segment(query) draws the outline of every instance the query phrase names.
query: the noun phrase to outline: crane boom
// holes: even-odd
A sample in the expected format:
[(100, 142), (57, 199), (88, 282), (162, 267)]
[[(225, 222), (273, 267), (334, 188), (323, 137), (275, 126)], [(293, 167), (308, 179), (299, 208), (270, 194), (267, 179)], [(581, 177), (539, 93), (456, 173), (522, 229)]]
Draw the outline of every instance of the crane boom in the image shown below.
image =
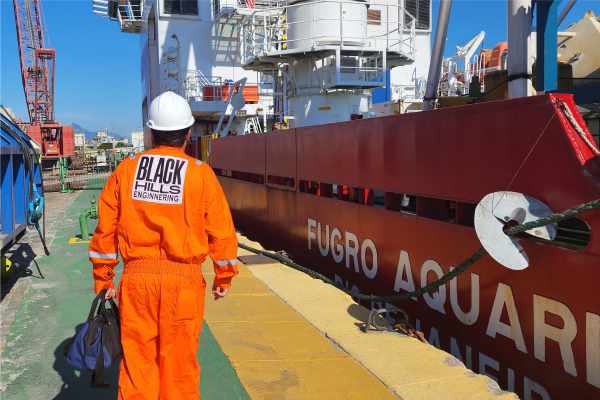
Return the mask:
[(59, 157), (68, 157), (74, 155), (74, 131), (73, 126), (61, 126), (59, 122), (54, 120), (54, 90), (55, 50), (46, 47), (42, 26), (43, 12), (40, 0), (13, 0), (20, 60), (22, 80), (29, 117), (29, 123), (25, 123), (19, 126), (41, 145), (43, 158), (57, 161)]
[(19, 51), (23, 84), (31, 126), (54, 122), (54, 76), (55, 50), (45, 48), (39, 0), (13, 0), (14, 4), (15, 16)]

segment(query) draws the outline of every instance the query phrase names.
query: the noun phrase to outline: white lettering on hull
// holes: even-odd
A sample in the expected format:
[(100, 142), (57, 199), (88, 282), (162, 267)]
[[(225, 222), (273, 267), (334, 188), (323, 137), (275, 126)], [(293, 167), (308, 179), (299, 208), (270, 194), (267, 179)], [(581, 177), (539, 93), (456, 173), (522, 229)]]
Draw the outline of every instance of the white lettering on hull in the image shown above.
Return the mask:
[(491, 358), (480, 352), (479, 355), (479, 374), (485, 375), (489, 377), (498, 383), (498, 378), (494, 376), (487, 372), (486, 367), (487, 366), (499, 372), (500, 372), (500, 366), (499, 362)]
[(328, 255), (329, 249), (329, 225), (326, 225), (325, 236), (325, 247), (322, 246), (322, 237), (321, 224), (319, 221), (318, 226), (318, 233), (317, 231), (318, 243), (319, 249), (322, 256), (325, 257)]
[(587, 382), (596, 387), (600, 388), (600, 316), (590, 312), (586, 312), (586, 360)]
[[(362, 266), (362, 271), (368, 279), (375, 279), (378, 268), (378, 256), (376, 246), (372, 239), (366, 238), (359, 246), (359, 239), (354, 233), (346, 231), (343, 236), (339, 229), (335, 228), (331, 231), (331, 238), (329, 234), (330, 229), (329, 225), (325, 225), (325, 240), (323, 240), (322, 223), (312, 219), (308, 219), (307, 224), (307, 241), (308, 249), (311, 250), (313, 241), (317, 241), (318, 245), (319, 251), (323, 257), (328, 256), (330, 247), (333, 259), (338, 263), (342, 262), (345, 253), (346, 265), (347, 269), (354, 265), (355, 272), (360, 273)], [(368, 265), (367, 254), (368, 249), (371, 253), (371, 265)], [(344, 240), (345, 246), (340, 243)]]
[[(345, 234), (345, 241), (346, 263), (346, 268), (350, 268), (350, 258), (352, 257), (354, 260), (354, 267), (356, 272), (359, 272), (358, 257), (359, 248), (358, 239), (354, 233), (346, 231)], [(349, 245), (352, 241), (353, 245)]]
[[(496, 295), (490, 316), (486, 333), (495, 339), (497, 333), (511, 339), (515, 342), (516, 348), (522, 352), (527, 353), (523, 335), (521, 328), (517, 311), (511, 287), (503, 283), (499, 283)], [(510, 325), (505, 324), (499, 320), (505, 306), (509, 317)]]
[[(374, 279), (377, 273), (377, 266), (378, 268), (377, 259), (377, 251), (375, 245), (372, 240), (367, 238), (362, 242), (361, 247), (361, 259), (362, 267), (363, 271), (367, 278)], [(368, 268), (366, 258), (366, 250), (370, 248), (372, 255), (372, 264), (371, 268)]]
[(312, 228), (315, 228), (317, 225), (316, 221), (311, 219), (308, 219), (308, 248), (310, 251), (311, 247), (312, 240), (315, 240), (317, 236), (315, 232), (314, 232)]
[[(533, 299), (534, 329), (534, 355), (536, 359), (545, 362), (546, 350), (546, 338), (558, 342), (565, 372), (577, 377), (572, 344), (577, 335), (578, 328), (575, 316), (564, 303), (535, 294)], [(319, 251), (323, 257), (327, 257), (330, 249), (332, 258), (339, 264), (346, 260), (346, 267), (358, 273), (363, 272), (368, 279), (375, 279), (378, 269), (378, 258), (376, 244), (369, 238), (363, 239), (362, 244), (354, 233), (325, 225), (324, 231), (321, 223), (308, 218), (308, 249), (312, 249), (312, 241), (317, 241)], [(499, 334), (514, 341), (516, 349), (528, 355), (512, 289), (509, 285), (499, 282), (487, 326), (486, 334), (494, 339)], [(600, 315), (587, 311), (585, 331), (586, 351), (586, 381), (593, 386), (600, 389)], [(467, 313), (460, 307), (458, 299), (458, 278), (451, 279), (449, 287), (451, 307), (458, 320), (465, 325), (474, 325), (478, 320), (481, 308), (480, 278), (479, 274), (471, 273), (471, 302), (470, 309)], [(395, 292), (405, 291), (410, 292), (416, 289), (409, 253), (401, 248), (393, 288)], [(445, 315), (446, 286), (442, 285), (435, 292), (423, 295), (423, 299), (429, 307)], [(445, 274), (438, 261), (427, 259), (416, 273), (421, 277), (421, 288), (427, 285), (429, 272), (434, 272), (437, 280)], [(550, 396), (545, 388), (527, 377), (523, 377), (525, 398), (541, 398), (549, 400)], [(464, 359), (459, 345), (454, 338), (450, 338), (450, 353), (472, 370), (472, 348), (465, 345)], [(500, 363), (484, 354), (479, 353), (479, 373), (487, 375), (497, 381), (497, 377), (489, 375), (489, 371), (500, 371)], [(563, 319), (564, 327), (558, 328), (549, 324), (545, 320), (547, 313), (553, 314)], [(515, 391), (515, 370), (505, 367), (508, 390)], [(436, 328), (431, 327), (429, 342), (440, 349), (440, 338)], [(371, 302), (371, 308), (394, 308), (393, 304), (385, 303)], [(335, 282), (350, 287), (349, 282), (335, 274)], [(499, 321), (505, 308), (509, 324)], [(415, 319), (416, 330), (421, 331), (421, 320)], [(391, 323), (396, 319), (387, 312), (386, 317)], [(360, 292), (356, 285), (351, 285), (351, 290)], [(369, 260), (367, 250), (371, 250), (371, 260)]]
[(551, 400), (549, 395), (545, 388), (539, 384), (531, 380), (524, 376), (524, 400), (533, 400), (532, 393), (536, 393), (541, 396), (542, 400)]
[(450, 353), (455, 357), (465, 364), (468, 369), (472, 369), (472, 352), (470, 346), (466, 346), (465, 353), (465, 357), (463, 360), (457, 341), (452, 336), (451, 338)]
[[(408, 252), (401, 250), (398, 265), (396, 277), (394, 287), (394, 291), (399, 292), (400, 288), (408, 292), (411, 292), (416, 290), (414, 282), (410, 260)], [(407, 278), (405, 281), (403, 278), (404, 273), (406, 273)], [(415, 301), (417, 301), (416, 297), (411, 298)]]
[(436, 328), (432, 327), (430, 333), (428, 341), (429, 343), (439, 349), (441, 348), (440, 343), (438, 332)]
[[(558, 342), (563, 362), (565, 372), (577, 377), (573, 352), (571, 344), (577, 335), (577, 324), (574, 316), (567, 306), (560, 302), (541, 296), (534, 294), (534, 356), (541, 361), (545, 361), (545, 339), (547, 338)], [(550, 313), (561, 317), (565, 326), (561, 329), (545, 323), (545, 313)]]
[[(344, 256), (343, 245), (338, 242), (342, 240), (342, 236), (340, 230), (337, 228), (333, 228), (331, 236), (331, 250), (334, 261), (341, 264)], [(336, 252), (337, 249), (337, 254)]]
[[(510, 368), (503, 369), (499, 361), (492, 358), (481, 352), (477, 353), (478, 360), (477, 371), (472, 367), (472, 350), (470, 346), (465, 346), (465, 358), (463, 359), (460, 349), (459, 343), (452, 337), (450, 337), (450, 354), (465, 364), (467, 368), (482, 375), (486, 375), (498, 383), (505, 370), (506, 372), (507, 385), (506, 390), (513, 392), (517, 389), (521, 389), (521, 387), (515, 388), (515, 371)], [(524, 385), (524, 392), (525, 398), (532, 400), (542, 399), (551, 400), (547, 390), (540, 384), (525, 376), (523, 377)], [(432, 326), (429, 342), (437, 347), (438, 343), (444, 342), (444, 338), (439, 336), (437, 329)], [(416, 319), (416, 324), (417, 330), (421, 330), (420, 320)], [(540, 396), (532, 396), (533, 392)]]
[(515, 390), (515, 374), (513, 369), (509, 368), (507, 368), (507, 373), (508, 377), (507, 390), (510, 392), (514, 392)]
[[(471, 272), (471, 310), (467, 313), (463, 312), (458, 303), (457, 283), (458, 277), (450, 280), (450, 298), (452, 309), (459, 320), (466, 325), (472, 325), (477, 321), (479, 314), (480, 293), (479, 284), (479, 275)], [(451, 265), (450, 272), (454, 269)]]
[[(423, 297), (427, 305), (433, 309), (438, 311), (443, 314), (445, 314), (444, 306), (446, 299), (446, 284), (442, 285), (434, 292), (425, 293)], [(435, 260), (426, 260), (421, 269), (421, 288), (427, 286), (428, 282), (427, 278), (430, 271), (433, 271), (437, 276), (436, 280), (440, 279), (444, 274), (444, 273), (440, 265)]]

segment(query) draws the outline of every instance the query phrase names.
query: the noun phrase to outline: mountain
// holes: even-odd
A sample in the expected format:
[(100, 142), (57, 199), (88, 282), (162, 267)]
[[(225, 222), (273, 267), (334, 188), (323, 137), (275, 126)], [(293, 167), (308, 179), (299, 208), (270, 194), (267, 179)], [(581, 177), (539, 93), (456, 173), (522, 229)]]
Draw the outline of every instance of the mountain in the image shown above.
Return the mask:
[[(95, 136), (96, 138), (97, 130), (91, 130), (83, 127), (74, 122), (71, 124), (74, 128), (75, 133), (82, 133), (82, 129), (85, 133), (85, 140), (87, 141), (92, 140)], [(109, 135), (112, 136), (114, 135), (115, 139), (125, 139), (123, 138), (131, 139), (131, 135), (129, 134), (124, 134), (126, 135), (115, 133), (109, 132)]]

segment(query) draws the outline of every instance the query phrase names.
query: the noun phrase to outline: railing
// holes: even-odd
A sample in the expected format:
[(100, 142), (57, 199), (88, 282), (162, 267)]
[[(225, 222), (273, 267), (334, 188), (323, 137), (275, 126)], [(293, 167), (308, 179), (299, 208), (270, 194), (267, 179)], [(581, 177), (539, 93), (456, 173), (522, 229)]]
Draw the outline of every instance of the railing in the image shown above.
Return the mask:
[(109, 1), (105, 0), (93, 0), (92, 5), (92, 10), (94, 14), (100, 15), (104, 17), (108, 17), (108, 7)]
[[(440, 83), (438, 91), (439, 96), (448, 96), (469, 95), (469, 86), (473, 77), (477, 76), (480, 82), (483, 86), (484, 76), (488, 73), (499, 70), (501, 67), (494, 67), (486, 68), (486, 57), (484, 53), (480, 55), (474, 55), (472, 63), (468, 63), (463, 72), (458, 72), (458, 65), (455, 61), (451, 63), (447, 62), (443, 63), (440, 76)], [(452, 70), (452, 75), (444, 76), (451, 71)], [(465, 82), (460, 82), (461, 78)]]
[(68, 172), (68, 176), (61, 179), (57, 161), (42, 160), (42, 171), (44, 192), (53, 192), (61, 190), (62, 188), (78, 190), (83, 189), (90, 185), (103, 184), (118, 165), (123, 160), (132, 154), (137, 154), (144, 151), (143, 145), (140, 147), (119, 147), (112, 149), (95, 149), (80, 148), (75, 151), (75, 155), (71, 157), (67, 168)]
[[(227, 81), (219, 76), (206, 76), (196, 69), (192, 71), (188, 71), (185, 80), (178, 85), (173, 91), (185, 98), (188, 102), (195, 101), (207, 101), (222, 105), (226, 100), (232, 85), (232, 81)], [(244, 88), (243, 93), (247, 103), (257, 103), (261, 97), (268, 96), (273, 96), (272, 83), (264, 82), (259, 83), (247, 83)]]
[(121, 24), (128, 22), (142, 21), (143, 7), (143, 1), (133, 1), (127, 0), (127, 3), (124, 5), (118, 5), (118, 19)]
[(144, 4), (144, 0), (127, 0), (125, 4), (119, 4), (119, 0), (93, 0), (92, 7), (93, 13), (106, 17), (113, 21), (118, 21), (123, 32), (137, 33), (141, 33), (141, 27)]
[[(299, 45), (303, 47), (308, 44), (312, 49), (330, 43), (342, 46), (381, 48), (387, 50), (414, 56), (415, 50), (416, 26), (414, 17), (399, 4), (391, 4), (385, 0), (371, 0), (366, 18), (344, 18), (345, 10), (368, 3), (352, 0), (318, 0), (314, 3), (300, 2), (291, 4), (287, 2), (264, 2), (259, 9), (257, 4), (241, 30), (242, 40), (242, 63), (248, 62), (252, 59), (270, 52), (286, 50)], [(308, 4), (319, 5), (333, 4), (333, 10), (339, 10), (339, 15), (320, 13), (313, 10), (312, 16), (306, 19), (290, 21), (289, 17), (300, 8)], [(366, 36), (352, 36), (355, 32), (345, 32), (344, 28), (357, 23), (367, 25)], [(302, 28), (294, 30), (295, 25)], [(294, 31), (294, 37), (289, 36)]]
[(426, 78), (422, 77), (415, 80), (415, 84), (403, 85), (391, 85), (391, 100), (398, 100), (402, 99), (407, 100), (416, 100), (423, 99), (426, 86)]
[(226, 14), (230, 14), (233, 12), (238, 12), (246, 14), (250, 13), (256, 10), (265, 9), (282, 6), (286, 4), (285, 0), (274, 1), (272, 0), (212, 0), (211, 2), (212, 14), (213, 18)]

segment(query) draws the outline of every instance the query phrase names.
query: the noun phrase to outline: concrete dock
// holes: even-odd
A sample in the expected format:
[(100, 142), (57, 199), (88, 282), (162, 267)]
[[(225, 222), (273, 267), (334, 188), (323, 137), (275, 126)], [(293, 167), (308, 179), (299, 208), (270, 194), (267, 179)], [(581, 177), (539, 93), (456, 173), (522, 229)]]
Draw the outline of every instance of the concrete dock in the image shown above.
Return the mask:
[[(515, 399), (514, 394), (501, 391), (493, 380), (468, 370), (448, 354), (432, 346), (396, 333), (379, 332), (363, 333), (369, 310), (335, 288), (278, 263), (248, 266), (238, 263), (240, 272), (226, 298), (215, 302), (210, 294), (206, 298), (205, 323), (201, 334), (198, 358), (202, 368), (200, 390), (203, 399), (333, 399), (344, 398), (407, 399)], [(89, 389), (90, 372), (73, 370), (62, 357), (63, 346), (87, 316), (94, 293), (87, 243), (72, 239), (79, 236), (79, 214), (89, 206), (92, 196), (99, 196), (101, 184), (70, 194), (48, 196), (47, 217), (53, 216), (57, 223), (48, 225), (47, 237), (52, 240), (49, 257), (34, 249), (35, 239), (28, 233), (22, 247), (14, 249), (10, 259), (20, 257), (17, 274), (10, 283), (2, 285), (2, 372), (0, 386), (2, 399), (116, 399), (118, 369), (111, 366), (105, 379), (112, 384), (108, 390)], [(202, 267), (209, 286), (214, 275), (211, 261), (207, 260)], [(239, 241), (258, 249), (262, 247), (240, 235)], [(116, 282), (121, 277), (122, 265), (116, 267)], [(90, 232), (95, 228), (95, 221), (90, 221)], [(239, 255), (251, 254), (240, 248)]]

